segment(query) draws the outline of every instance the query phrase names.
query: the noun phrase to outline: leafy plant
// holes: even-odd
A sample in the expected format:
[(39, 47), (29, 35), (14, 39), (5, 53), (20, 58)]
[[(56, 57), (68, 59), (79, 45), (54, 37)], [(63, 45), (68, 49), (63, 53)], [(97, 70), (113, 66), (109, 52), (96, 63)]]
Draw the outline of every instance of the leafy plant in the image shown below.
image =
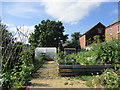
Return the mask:
[(119, 48), (120, 41), (118, 40), (114, 40), (112, 41), (107, 41), (103, 43), (96, 45), (93, 47), (93, 51), (96, 53), (97, 57), (97, 59), (103, 60), (102, 61), (102, 63), (105, 64), (115, 64), (120, 63), (120, 52), (119, 54), (120, 46)]
[(16, 59), (18, 59), (17, 62), (14, 62), (14, 66), (13, 68), (9, 68), (8, 70), (3, 73), (2, 74), (1, 78), (2, 76), (2, 87), (6, 89), (9, 89), (13, 87), (17, 88), (20, 87), (30, 84), (29, 82), (31, 79), (30, 74), (31, 76), (31, 73), (34, 68), (32, 54), (33, 54), (30, 49), (25, 49), (19, 54), (19, 58)]
[(119, 88), (120, 86), (120, 73), (117, 73), (119, 72), (112, 70), (114, 69), (106, 69), (103, 73), (103, 74), (95, 76), (97, 77), (93, 79), (86, 82), (86, 85), (90, 86), (99, 87), (112, 88)]
[(64, 85), (68, 85), (70, 83), (66, 82), (65, 81)]

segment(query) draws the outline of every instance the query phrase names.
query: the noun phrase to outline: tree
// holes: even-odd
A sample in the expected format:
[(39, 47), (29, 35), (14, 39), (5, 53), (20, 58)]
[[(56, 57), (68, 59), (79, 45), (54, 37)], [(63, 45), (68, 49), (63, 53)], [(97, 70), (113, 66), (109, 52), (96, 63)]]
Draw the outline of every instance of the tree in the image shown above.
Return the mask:
[(2, 55), (4, 53), (6, 48), (12, 47), (13, 42), (14, 44), (14, 39), (12, 33), (11, 33), (7, 30), (7, 26), (3, 24), (2, 25), (2, 20), (0, 20), (0, 45), (2, 48)]
[(29, 41), (30, 44), (35, 47), (57, 47), (57, 48), (68, 39), (68, 35), (64, 35), (63, 33), (64, 31), (64, 27), (62, 23), (63, 22), (57, 21), (43, 20), (42, 20), (40, 24), (36, 25), (35, 26), (34, 32), (30, 34)]
[(69, 48), (76, 48), (77, 50), (80, 49), (79, 38), (81, 36), (80, 32), (73, 32), (75, 33), (71, 34), (72, 39), (71, 40), (66, 42), (66, 46), (64, 47)]
[(79, 40), (80, 35), (81, 36), (80, 32), (74, 32), (72, 35), (71, 33), (72, 41)]
[(77, 50), (80, 49), (80, 45), (79, 38), (81, 36), (80, 32), (75, 32), (71, 35), (72, 39), (72, 44)]

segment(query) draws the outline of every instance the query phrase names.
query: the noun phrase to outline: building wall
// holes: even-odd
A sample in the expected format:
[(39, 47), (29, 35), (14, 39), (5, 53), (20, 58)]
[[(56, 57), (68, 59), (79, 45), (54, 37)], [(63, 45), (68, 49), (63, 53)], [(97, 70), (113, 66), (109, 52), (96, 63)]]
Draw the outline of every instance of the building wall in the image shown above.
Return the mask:
[(98, 38), (101, 39), (103, 42), (105, 38), (104, 39), (105, 31), (105, 26), (100, 23), (97, 24), (97, 25), (92, 28), (88, 31), (81, 37), (80, 37), (79, 41), (80, 39), (80, 44), (81, 48), (86, 48), (86, 46), (88, 46), (94, 42), (94, 38), (93, 37), (97, 35), (101, 36)]
[[(113, 25), (106, 28), (105, 31), (105, 39), (107, 40), (118, 39), (119, 38), (120, 40), (120, 31), (118, 34), (118, 25), (120, 25), (120, 23), (117, 23)], [(110, 28), (112, 28), (112, 31), (110, 35), (110, 32)]]
[(85, 48), (86, 44), (86, 35), (83, 35), (83, 36), (79, 38), (80, 42), (80, 44), (81, 48)]
[[(90, 40), (88, 39), (92, 38), (97, 35), (101, 35), (101, 36), (105, 34), (105, 26), (104, 26), (100, 24), (97, 25), (97, 26), (93, 28), (89, 31), (86, 33), (86, 40)], [(99, 33), (99, 29), (101, 29), (101, 33)]]
[[(99, 24), (88, 32), (86, 33), (86, 41), (87, 41), (86, 46), (90, 45), (91, 44), (94, 42), (94, 38), (93, 37), (97, 35), (99, 35), (100, 36), (99, 39), (101, 39), (101, 41), (104, 41), (105, 38), (104, 38), (104, 35), (105, 35), (105, 26), (102, 25), (101, 24)], [(99, 29), (101, 29), (101, 32), (99, 33)], [(90, 42), (88, 40), (91, 39)], [(90, 42), (92, 42), (90, 43)]]

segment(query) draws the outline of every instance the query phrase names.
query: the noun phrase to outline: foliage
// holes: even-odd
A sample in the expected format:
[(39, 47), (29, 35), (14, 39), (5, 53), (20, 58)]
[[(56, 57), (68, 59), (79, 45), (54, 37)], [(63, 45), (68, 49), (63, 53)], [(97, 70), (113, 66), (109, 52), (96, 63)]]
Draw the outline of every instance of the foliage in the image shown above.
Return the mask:
[(88, 65), (97, 64), (99, 63), (96, 61), (96, 56), (92, 57), (90, 56), (94, 54), (89, 51), (84, 51), (86, 52), (82, 52), (75, 54), (74, 53), (72, 54), (66, 55), (62, 54), (64, 55), (60, 54), (62, 58), (59, 57), (59, 63), (62, 64), (75, 64), (73, 65), (78, 64), (83, 65), (90, 64)]
[(35, 24), (35, 28), (34, 33), (31, 33), (30, 36), (29, 41), (32, 46), (37, 47), (37, 46), (42, 47), (58, 47), (63, 43), (66, 41), (68, 35), (64, 35), (63, 32), (64, 32), (64, 28), (63, 24), (59, 21), (55, 22), (57, 21), (43, 20), (42, 20), (40, 24), (36, 25)]
[(120, 86), (120, 72), (116, 71), (115, 71), (112, 69), (107, 69), (102, 73), (104, 74), (98, 75), (94, 78), (95, 79), (90, 80), (89, 79), (86, 83), (86, 85), (93, 87), (91, 86), (98, 87), (111, 88), (119, 88)]
[[(91, 50), (87, 51), (83, 50), (80, 50), (82, 51), (76, 54), (64, 55), (60, 54), (62, 55), (59, 57), (62, 64), (76, 64), (85, 65), (89, 65), (104, 64), (115, 64), (115, 65), (119, 63), (120, 63), (120, 55), (119, 50), (120, 50), (119, 46), (120, 42), (117, 40), (112, 40), (114, 41), (109, 41), (101, 43), (95, 44), (93, 45)], [(60, 57), (63, 57), (64, 58), (61, 58)]]
[(80, 35), (81, 36), (80, 32), (75, 32), (71, 34), (72, 39), (71, 40), (66, 42), (67, 44), (67, 45), (63, 47), (67, 48), (76, 48), (77, 50), (80, 49), (79, 40)]
[(43, 62), (46, 58), (45, 56), (41, 56), (38, 60), (39, 62)]
[(15, 42), (14, 46), (18, 46), (17, 47), (25, 45), (23, 43), (23, 42), (18, 41), (16, 42)]
[(11, 68), (6, 71), (2, 73), (2, 81), (3, 79), (2, 83), (2, 87), (6, 89), (10, 89), (12, 87), (18, 88), (29, 84), (30, 79), (31, 81), (30, 75), (32, 71), (34, 68), (34, 66), (32, 62), (33, 58), (32, 60), (32, 52), (28, 49), (29, 50), (24, 49), (19, 55), (19, 59), (18, 61), (14, 63), (14, 68)]
[(65, 81), (64, 85), (68, 85), (70, 83), (66, 82)]
[(119, 54), (120, 46), (119, 48), (120, 41), (118, 40), (115, 40), (111, 41), (107, 41), (103, 43), (95, 45), (93, 48), (93, 50), (96, 54), (97, 55), (97, 59), (101, 60), (103, 63), (104, 64), (115, 64), (120, 63), (120, 52)]
[(79, 40), (80, 35), (81, 36), (80, 32), (75, 32), (71, 34), (71, 35), (73, 42), (75, 40)]
[[(31, 79), (27, 77), (30, 77), (30, 75), (32, 71), (34, 68), (32, 54), (32, 52), (28, 49), (29, 50), (25, 50), (20, 53), (20, 58), (22, 62), (21, 67), (20, 65), (21, 69), (20, 76), (22, 83), (20, 82), (22, 85), (28, 85), (28, 84)], [(20, 68), (19, 67), (19, 69), (20, 69)]]
[[(12, 33), (9, 32), (8, 33), (7, 26), (2, 23), (2, 20), (0, 19), (0, 46), (2, 46), (2, 54), (6, 54), (7, 51), (6, 52), (4, 52), (6, 50), (6, 48), (10, 47), (14, 43), (14, 39)], [(4, 52), (4, 53), (3, 52)]]
[(92, 79), (96, 77), (97, 76), (79, 76), (77, 77), (74, 78), (84, 81), (87, 81)]
[(65, 57), (64, 52), (62, 51), (56, 54), (56, 59), (64, 59)]
[(104, 40), (105, 42), (104, 38), (106, 37), (103, 35), (95, 35), (93, 38), (89, 38), (87, 41), (87, 46), (90, 45), (90, 46), (93, 45), (99, 44), (103, 42)]

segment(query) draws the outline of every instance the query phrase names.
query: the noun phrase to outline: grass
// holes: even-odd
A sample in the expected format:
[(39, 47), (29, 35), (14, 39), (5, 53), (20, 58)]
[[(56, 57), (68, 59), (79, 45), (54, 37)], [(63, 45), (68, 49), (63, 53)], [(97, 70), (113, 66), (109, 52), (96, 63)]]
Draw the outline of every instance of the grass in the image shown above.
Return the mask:
[(65, 82), (64, 85), (68, 85), (68, 82)]
[(94, 76), (78, 76), (74, 78), (84, 81), (87, 81), (92, 79), (96, 77)]
[(73, 81), (74, 77), (69, 77), (68, 80)]

